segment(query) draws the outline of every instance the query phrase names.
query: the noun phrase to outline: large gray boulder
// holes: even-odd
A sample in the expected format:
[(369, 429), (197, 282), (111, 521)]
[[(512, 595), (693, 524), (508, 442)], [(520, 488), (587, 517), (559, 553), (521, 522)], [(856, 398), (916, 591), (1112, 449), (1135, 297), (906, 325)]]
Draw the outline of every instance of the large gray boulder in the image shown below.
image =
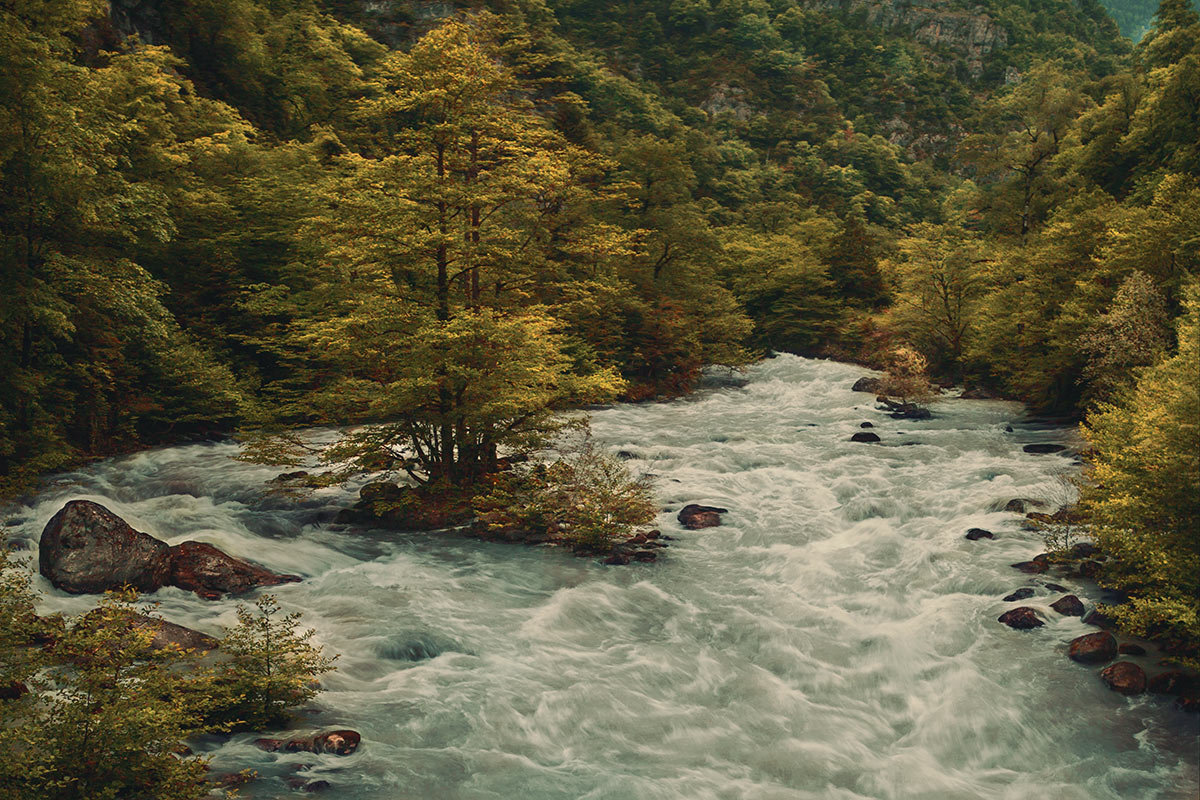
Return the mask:
[(129, 585), (142, 592), (152, 592), (164, 586), (170, 579), (170, 549), (167, 544), (145, 533), (137, 531), (102, 505), (87, 500), (76, 500), (67, 503), (46, 525), (40, 540), (39, 571), (57, 588), (73, 594), (100, 593)]

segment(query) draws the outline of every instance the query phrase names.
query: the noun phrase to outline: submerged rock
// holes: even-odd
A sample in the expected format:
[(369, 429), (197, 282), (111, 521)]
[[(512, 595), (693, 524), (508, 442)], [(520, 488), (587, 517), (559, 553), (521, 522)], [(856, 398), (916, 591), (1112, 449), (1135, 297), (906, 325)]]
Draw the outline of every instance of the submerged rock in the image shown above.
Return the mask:
[(67, 503), (45, 526), (40, 541), (39, 570), (55, 587), (74, 594), (101, 593), (129, 585), (141, 592), (153, 592), (167, 583), (170, 575), (169, 545), (152, 536), (135, 530), (118, 516), (100, 504), (84, 500), (75, 500)]
[(1116, 657), (1118, 648), (1115, 637), (1106, 630), (1101, 632), (1080, 636), (1070, 642), (1068, 650), (1068, 657), (1079, 663), (1086, 664), (1097, 664), (1109, 661)]
[(729, 509), (693, 504), (689, 504), (678, 512), (677, 519), (684, 527), (690, 530), (697, 530), (721, 525), (720, 515), (726, 513)]
[(995, 537), (992, 532), (978, 528), (972, 528), (967, 531), (965, 538), (969, 540), (976, 541), (982, 539), (994, 539)]
[(849, 441), (863, 443), (874, 443), (882, 441), (879, 436), (871, 432), (864, 431), (853, 434)]
[(1082, 617), (1085, 611), (1084, 605), (1077, 596), (1071, 594), (1063, 597), (1051, 604), (1051, 608), (1060, 614), (1067, 616), (1077, 616)]
[(260, 566), (232, 557), (210, 544), (196, 541), (187, 541), (170, 548), (171, 560), (171, 584), (180, 588), (193, 591), (204, 599), (218, 599), (225, 594), (241, 594), (260, 587), (300, 581), (300, 576), (274, 573)]
[(1118, 653), (1121, 655), (1144, 656), (1147, 652), (1143, 646), (1135, 643), (1121, 643), (1118, 648)]
[(1036, 443), (1034, 444), (1028, 444), (1023, 446), (1023, 452), (1030, 454), (1052, 454), (1061, 452), (1067, 449), (1064, 445), (1045, 443)]
[(1008, 602), (1020, 601), (1032, 597), (1035, 593), (1032, 588), (1023, 587), (1016, 590), (1003, 598), (1003, 601)]
[(1147, 683), (1146, 674), (1141, 667), (1131, 662), (1123, 661), (1112, 664), (1101, 671), (1100, 678), (1110, 689), (1124, 695), (1135, 695), (1140, 694), (1146, 690)]
[(1037, 616), (1036, 612), (1033, 608), (1021, 606), (1010, 610), (1001, 615), (998, 619), (998, 621), (1015, 629), (1022, 630), (1026, 630), (1038, 627), (1044, 625), (1043, 621)]
[(1028, 574), (1038, 574), (1045, 573), (1049, 568), (1048, 561), (1034, 559), (1030, 561), (1015, 563), (1011, 565), (1013, 568)]

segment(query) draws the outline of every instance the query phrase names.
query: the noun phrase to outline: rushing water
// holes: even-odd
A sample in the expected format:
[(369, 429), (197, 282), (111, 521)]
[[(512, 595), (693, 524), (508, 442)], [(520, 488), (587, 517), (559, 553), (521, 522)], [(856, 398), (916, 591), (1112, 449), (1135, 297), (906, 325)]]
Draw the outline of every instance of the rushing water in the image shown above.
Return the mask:
[[(207, 540), (231, 553), (306, 578), (276, 591), (341, 658), (308, 722), (311, 727), (348, 726), (363, 732), (364, 745), (353, 757), (263, 754), (247, 735), (207, 744), (216, 771), (254, 768), (266, 777), (245, 792), (252, 797), (281, 797), (296, 763), (312, 765), (303, 776), (329, 780), (338, 799), (537, 800), (564, 799), (1020, 798), (1194, 798), (1197, 794), (1197, 721), (1151, 695), (1128, 700), (1103, 688), (1094, 672), (1065, 658), (1065, 642), (1091, 628), (1047, 609), (1059, 595), (1042, 588), (1028, 604), (1044, 610), (1048, 625), (1032, 632), (1013, 631), (996, 622), (1012, 589), (1043, 584), (1009, 568), (1042, 549), (1037, 535), (1019, 530), (1019, 515), (995, 511), (1011, 498), (1063, 499), (1058, 475), (1076, 468), (1068, 457), (1023, 455), (1022, 443), (1073, 440), (1069, 431), (1023, 424), (1015, 403), (944, 400), (930, 422), (893, 421), (849, 388), (862, 368), (782, 356), (753, 367), (747, 387), (708, 390), (683, 401), (602, 409), (592, 422), (599, 441), (632, 457), (631, 467), (659, 475), (662, 530), (677, 538), (656, 564), (608, 567), (554, 550), (475, 542), (455, 535), (367, 532), (330, 525), (333, 507), (351, 502), (352, 490), (327, 490), (299, 505), (264, 492), (276, 471), (234, 462), (231, 443), (172, 447), (109, 461), (56, 482), (12, 520), (18, 535), (33, 540), (67, 498), (102, 502), (136, 527), (171, 541)], [(208, 602), (171, 588), (157, 593), (164, 617), (213, 633), (234, 622), (234, 601)], [(682, 532), (673, 513), (687, 501), (728, 507), (722, 528)], [(48, 608), (81, 612), (95, 599), (65, 596), (38, 579)], [(873, 422), (882, 444), (850, 443), (863, 420)], [(962, 534), (974, 525), (998, 532), (995, 541), (967, 542)], [(1086, 600), (1098, 597), (1093, 586), (1071, 585)]]

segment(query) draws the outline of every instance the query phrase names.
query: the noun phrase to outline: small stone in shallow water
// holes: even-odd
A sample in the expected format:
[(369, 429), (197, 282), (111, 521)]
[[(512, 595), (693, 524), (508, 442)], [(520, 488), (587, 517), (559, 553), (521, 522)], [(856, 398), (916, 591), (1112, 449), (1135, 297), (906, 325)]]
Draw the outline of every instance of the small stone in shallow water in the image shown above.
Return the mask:
[(1044, 585), (1048, 590), (1058, 592), (1064, 592), (1068, 591), (1067, 587), (1060, 585), (1056, 583), (1045, 583)]
[(984, 529), (972, 528), (967, 531), (965, 538), (969, 540), (976, 541), (982, 539), (994, 539), (995, 537), (993, 533)]
[(1068, 657), (1079, 663), (1088, 664), (1097, 664), (1109, 661), (1117, 655), (1117, 643), (1112, 634), (1107, 631), (1103, 631), (1078, 637), (1070, 642), (1068, 650)]
[(1001, 615), (998, 619), (998, 621), (1015, 629), (1022, 630), (1026, 630), (1042, 626), (1044, 623), (1038, 618), (1034, 609), (1022, 606), (1010, 610)]
[(1101, 671), (1100, 678), (1110, 689), (1124, 695), (1136, 695), (1145, 691), (1147, 683), (1145, 672), (1137, 665), (1131, 662), (1122, 661), (1112, 664)]
[(1016, 590), (1003, 598), (1003, 601), (1008, 602), (1018, 601), (1030, 598), (1035, 594), (1033, 588), (1023, 587)]
[(870, 432), (859, 432), (852, 435), (850, 441), (862, 443), (875, 443), (881, 441), (879, 436)]
[(866, 429), (868, 428), (872, 428), (875, 426), (870, 422), (864, 422), (860, 424), (860, 428)]
[(1051, 608), (1060, 614), (1067, 616), (1082, 616), (1085, 611), (1085, 607), (1078, 597), (1072, 594), (1063, 597), (1051, 604)]

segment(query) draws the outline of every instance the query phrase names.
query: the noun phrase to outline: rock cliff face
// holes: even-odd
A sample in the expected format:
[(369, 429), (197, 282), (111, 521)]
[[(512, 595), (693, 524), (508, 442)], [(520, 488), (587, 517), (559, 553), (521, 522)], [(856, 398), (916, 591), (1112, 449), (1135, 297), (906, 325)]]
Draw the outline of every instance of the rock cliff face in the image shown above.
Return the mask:
[(905, 0), (810, 0), (808, 7), (834, 13), (865, 13), (867, 23), (887, 28), (903, 27), (908, 29), (916, 40), (933, 47), (947, 47), (963, 56), (970, 74), (977, 77), (983, 71), (983, 59), (993, 51), (1004, 47), (1008, 44), (1007, 32), (979, 6), (966, 10), (953, 7), (947, 0), (926, 0), (916, 3)]

